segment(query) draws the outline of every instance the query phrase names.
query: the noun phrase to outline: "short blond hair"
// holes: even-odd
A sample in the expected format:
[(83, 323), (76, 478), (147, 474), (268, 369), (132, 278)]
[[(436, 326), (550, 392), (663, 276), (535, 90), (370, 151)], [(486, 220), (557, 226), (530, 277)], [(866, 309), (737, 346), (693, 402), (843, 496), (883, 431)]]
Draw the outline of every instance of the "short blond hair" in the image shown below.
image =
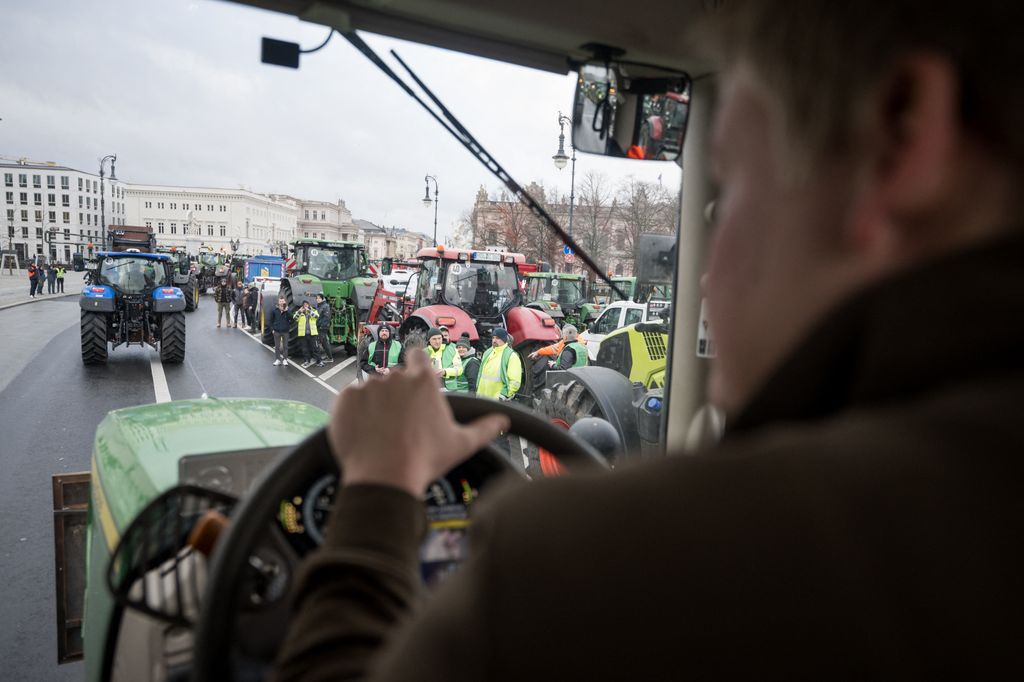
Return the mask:
[(1024, 95), (1020, 83), (1020, 70), (1024, 63), (1024, 42), (1018, 34), (1024, 22), (1024, 3), (995, 0), (783, 0), (737, 0), (726, 3), (698, 32), (697, 39), (703, 50), (724, 66), (748, 64), (778, 98), (785, 117), (785, 138), (813, 158), (849, 152), (856, 146), (860, 111), (869, 94), (891, 73), (890, 68), (901, 56), (914, 52), (932, 53), (949, 61), (959, 77), (960, 120), (965, 130), (1017, 175), (1024, 166)]

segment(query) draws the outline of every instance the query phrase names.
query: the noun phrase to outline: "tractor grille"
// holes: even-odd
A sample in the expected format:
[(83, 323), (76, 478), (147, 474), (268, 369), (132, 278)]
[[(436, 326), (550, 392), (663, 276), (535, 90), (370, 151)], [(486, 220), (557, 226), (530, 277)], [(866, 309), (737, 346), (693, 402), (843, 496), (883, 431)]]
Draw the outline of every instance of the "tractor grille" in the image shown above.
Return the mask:
[(643, 332), (642, 334), (645, 344), (647, 352), (651, 360), (661, 360), (666, 358), (666, 347), (663, 335), (658, 333)]

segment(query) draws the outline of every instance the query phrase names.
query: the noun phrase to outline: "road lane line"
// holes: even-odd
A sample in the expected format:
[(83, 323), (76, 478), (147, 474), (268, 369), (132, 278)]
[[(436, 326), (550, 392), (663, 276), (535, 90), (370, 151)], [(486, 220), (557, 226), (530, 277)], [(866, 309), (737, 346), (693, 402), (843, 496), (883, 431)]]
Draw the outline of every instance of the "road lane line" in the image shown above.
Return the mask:
[[(338, 396), (339, 391), (319, 377), (309, 372), (293, 361), (289, 359), (288, 363), (324, 388)], [(261, 338), (242, 329), (242, 333), (272, 353), (276, 352), (274, 348), (263, 343)], [(341, 366), (342, 369), (348, 363), (355, 360), (354, 357), (346, 360)]]
[(154, 385), (155, 399), (156, 403), (170, 402), (171, 398), (163, 367), (158, 355), (154, 353), (151, 355), (150, 362), (152, 376)]
[(331, 369), (321, 375), (319, 378), (325, 381), (329, 379), (350, 365), (357, 360), (355, 356), (348, 358)]

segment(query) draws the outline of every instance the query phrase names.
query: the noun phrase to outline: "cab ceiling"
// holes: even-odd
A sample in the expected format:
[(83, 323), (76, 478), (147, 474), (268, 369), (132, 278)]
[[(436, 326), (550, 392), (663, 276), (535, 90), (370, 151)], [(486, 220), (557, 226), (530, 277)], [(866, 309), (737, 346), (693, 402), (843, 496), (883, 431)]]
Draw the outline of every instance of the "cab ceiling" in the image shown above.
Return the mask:
[(571, 60), (584, 60), (592, 55), (581, 46), (594, 43), (625, 49), (623, 59), (685, 70), (694, 76), (703, 73), (704, 66), (689, 55), (683, 37), (688, 26), (720, 4), (722, 0), (629, 0), (612, 9), (613, 3), (603, 0), (587, 2), (564, 2), (546, 0), (234, 0), (245, 4), (293, 15), (308, 21), (335, 27), (341, 30), (356, 29), (559, 73), (569, 72)]

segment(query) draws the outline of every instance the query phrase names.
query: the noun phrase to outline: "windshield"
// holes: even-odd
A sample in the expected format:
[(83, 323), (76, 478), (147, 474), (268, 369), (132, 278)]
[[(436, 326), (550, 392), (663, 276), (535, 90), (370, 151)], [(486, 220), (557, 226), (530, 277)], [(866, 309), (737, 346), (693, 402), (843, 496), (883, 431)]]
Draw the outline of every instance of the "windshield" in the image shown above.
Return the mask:
[(554, 301), (563, 306), (574, 306), (584, 299), (582, 281), (565, 279), (538, 277), (530, 277), (528, 288), (528, 299), (532, 301), (541, 300)]
[(337, 281), (347, 280), (359, 276), (359, 250), (352, 248), (342, 248), (336, 249), (320, 247), (307, 247), (306, 252), (307, 256), (305, 260), (308, 264), (308, 273), (322, 279)]
[(107, 257), (102, 260), (96, 282), (112, 286), (125, 294), (139, 294), (160, 284), (163, 264), (150, 259), (134, 257), (123, 257), (117, 258)]
[(218, 258), (216, 254), (210, 253), (204, 253), (199, 255), (199, 261), (204, 265), (218, 265)]
[(518, 286), (514, 266), (505, 264), (452, 262), (447, 268), (444, 283), (444, 298), (447, 303), (462, 308), (471, 314), (483, 317), (493, 317), (500, 314), (518, 300)]

